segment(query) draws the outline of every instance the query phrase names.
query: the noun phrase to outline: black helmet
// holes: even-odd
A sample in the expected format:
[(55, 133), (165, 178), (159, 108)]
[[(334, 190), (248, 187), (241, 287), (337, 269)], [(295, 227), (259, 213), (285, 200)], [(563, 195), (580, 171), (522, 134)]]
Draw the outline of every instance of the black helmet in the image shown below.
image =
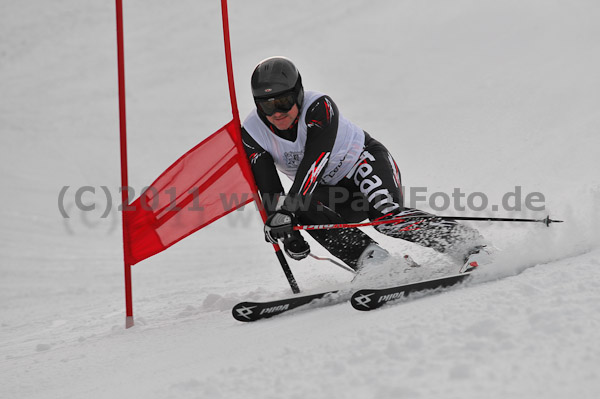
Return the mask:
[(299, 108), (301, 107), (304, 95), (301, 78), (300, 74), (295, 66), (288, 58), (277, 56), (268, 58), (260, 62), (255, 68), (251, 78), (251, 86), (254, 99), (265, 99), (272, 98), (287, 92), (291, 92), (295, 94), (295, 101)]

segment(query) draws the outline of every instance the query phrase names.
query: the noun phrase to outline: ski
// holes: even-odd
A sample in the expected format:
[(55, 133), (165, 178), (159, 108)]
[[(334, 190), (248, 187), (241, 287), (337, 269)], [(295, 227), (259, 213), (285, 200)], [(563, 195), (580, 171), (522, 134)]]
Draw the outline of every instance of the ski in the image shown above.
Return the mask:
[[(278, 300), (257, 302), (247, 301), (236, 304), (232, 309), (232, 314), (235, 319), (241, 322), (251, 322), (276, 316), (291, 311), (300, 307), (310, 308), (327, 306), (347, 301), (350, 295), (348, 291), (334, 290), (315, 294), (300, 296), (294, 296)], [(453, 286), (467, 279), (473, 273), (469, 271), (454, 275), (381, 289), (362, 289), (354, 292), (350, 299), (352, 305), (355, 309), (365, 311), (376, 309), (391, 301), (399, 299), (412, 293)]]
[(362, 311), (368, 311), (379, 308), (387, 303), (401, 298), (407, 296), (411, 293), (453, 286), (468, 279), (473, 272), (470, 271), (462, 273), (439, 278), (401, 285), (382, 289), (364, 289), (354, 292), (351, 298), (351, 305), (356, 309)]
[[(239, 303), (233, 307), (232, 314), (235, 319), (242, 322), (251, 322), (275, 316), (309, 304), (314, 301), (321, 300), (323, 306), (337, 303), (342, 301), (339, 297), (339, 291), (333, 290), (304, 296), (290, 297), (285, 299), (261, 302), (254, 302), (248, 301)], [(347, 300), (347, 296), (346, 298), (342, 300)]]

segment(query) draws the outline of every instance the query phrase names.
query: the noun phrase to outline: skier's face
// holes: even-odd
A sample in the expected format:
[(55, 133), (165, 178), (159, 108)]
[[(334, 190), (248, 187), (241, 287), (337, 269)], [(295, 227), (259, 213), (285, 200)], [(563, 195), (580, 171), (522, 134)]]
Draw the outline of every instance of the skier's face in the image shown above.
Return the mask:
[(276, 112), (270, 116), (266, 116), (267, 120), (272, 124), (279, 130), (287, 130), (293, 123), (298, 115), (299, 111), (297, 105), (294, 105), (289, 111), (285, 112)]

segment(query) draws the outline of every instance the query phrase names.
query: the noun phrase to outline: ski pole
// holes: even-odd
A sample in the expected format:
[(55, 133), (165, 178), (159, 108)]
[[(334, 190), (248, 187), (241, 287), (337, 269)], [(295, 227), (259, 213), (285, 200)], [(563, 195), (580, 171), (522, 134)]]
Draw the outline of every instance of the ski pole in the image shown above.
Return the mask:
[(324, 261), (328, 261), (343, 269), (352, 273), (355, 273), (355, 270), (331, 258), (318, 256), (311, 253), (308, 255), (317, 260)]
[(294, 230), (318, 230), (333, 229), (354, 228), (370, 226), (374, 226), (388, 224), (397, 224), (411, 221), (408, 219), (420, 219), (435, 218), (443, 220), (483, 221), (494, 221), (517, 222), (531, 222), (542, 223), (549, 227), (550, 223), (562, 223), (562, 220), (553, 220), (548, 216), (543, 219), (502, 218), (478, 217), (439, 216), (433, 215), (416, 215), (412, 216), (409, 216), (369, 222), (357, 223), (342, 223), (318, 225), (300, 225), (294, 226)]
[(534, 219), (512, 218), (498, 218), (476, 217), (439, 217), (445, 220), (454, 220), (477, 221), (495, 221), (516, 222), (531, 222), (542, 223), (549, 227), (550, 223), (562, 223), (562, 220), (554, 220), (550, 219), (549, 214), (546, 218), (542, 219)]

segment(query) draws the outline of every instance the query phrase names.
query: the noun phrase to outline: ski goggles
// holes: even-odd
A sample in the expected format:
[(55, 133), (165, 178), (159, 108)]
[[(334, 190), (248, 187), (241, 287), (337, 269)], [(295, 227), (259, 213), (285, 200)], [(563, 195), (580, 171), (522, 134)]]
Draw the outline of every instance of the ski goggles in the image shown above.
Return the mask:
[(255, 103), (262, 112), (268, 116), (272, 116), (274, 113), (279, 112), (285, 113), (292, 109), (292, 108), (296, 103), (296, 94), (293, 92), (288, 92), (278, 96), (269, 98), (255, 98)]

